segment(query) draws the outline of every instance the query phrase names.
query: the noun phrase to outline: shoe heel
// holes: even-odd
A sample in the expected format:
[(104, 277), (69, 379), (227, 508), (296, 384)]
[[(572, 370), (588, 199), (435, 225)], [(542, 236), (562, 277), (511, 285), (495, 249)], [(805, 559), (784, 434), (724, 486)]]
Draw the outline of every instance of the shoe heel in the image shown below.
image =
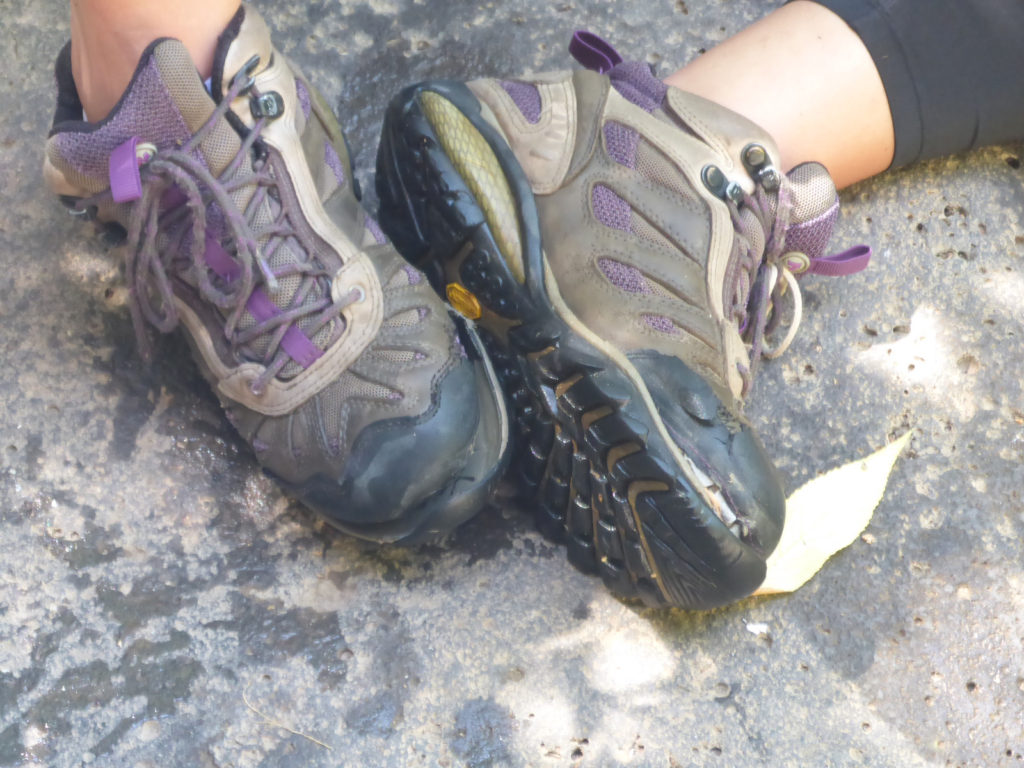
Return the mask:
[(479, 102), (464, 85), (437, 81), (413, 86), (400, 93), (387, 109), (377, 168), (380, 224), (402, 254), (430, 275), (436, 289), (460, 312), (500, 337), (540, 311), (527, 286), (528, 277), (540, 273), (539, 240), (535, 223), (534, 202), (516, 161), (499, 136), (484, 136), (493, 130), (481, 118)]

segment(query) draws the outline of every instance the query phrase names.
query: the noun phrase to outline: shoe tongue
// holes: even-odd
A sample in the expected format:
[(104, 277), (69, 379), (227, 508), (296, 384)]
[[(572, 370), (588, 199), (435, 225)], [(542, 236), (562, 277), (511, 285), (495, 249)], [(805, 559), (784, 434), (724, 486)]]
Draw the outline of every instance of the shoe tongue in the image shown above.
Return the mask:
[(206, 123), (214, 109), (215, 105), (199, 75), (195, 65), (187, 49), (180, 41), (173, 39), (164, 39), (157, 43), (152, 50), (151, 55), (152, 63), (156, 66), (163, 84), (171, 101), (184, 119), (190, 134), (195, 133)]
[[(184, 121), (188, 133), (173, 137), (177, 144), (184, 143), (207, 123), (216, 106), (199, 75), (188, 51), (180, 41), (167, 39), (156, 44), (152, 50), (151, 61), (158, 71), (162, 84), (171, 103)], [(221, 120), (212, 126), (199, 146), (209, 169), (216, 177), (222, 172), (236, 155), (240, 146), (240, 140), (236, 132), (225, 121)], [(144, 140), (153, 141), (160, 147), (164, 143), (145, 134), (139, 134)]]
[(786, 233), (785, 250), (803, 253), (810, 259), (818, 259), (824, 256), (839, 214), (839, 201), (834, 183), (825, 168), (815, 161), (798, 165), (787, 174), (793, 207)]

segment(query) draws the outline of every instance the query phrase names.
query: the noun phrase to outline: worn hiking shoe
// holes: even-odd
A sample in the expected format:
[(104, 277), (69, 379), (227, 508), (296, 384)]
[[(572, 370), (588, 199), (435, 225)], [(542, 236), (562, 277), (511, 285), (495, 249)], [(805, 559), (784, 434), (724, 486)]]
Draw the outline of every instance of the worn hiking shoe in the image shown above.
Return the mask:
[(201, 368), (239, 432), (251, 445), (259, 461), (283, 486), (341, 530), (372, 540), (407, 543), (437, 539), (478, 510), (503, 472), (508, 430), (498, 382), (473, 330), (461, 323), (459, 331), (421, 273), (403, 261), (355, 199), (348, 151), (334, 115), (303, 75), (272, 46), (266, 24), (253, 9), (243, 6), (220, 38), (209, 93), (181, 42), (158, 39), (144, 52), (130, 85), (112, 114), (100, 123), (85, 123), (70, 68), (70, 46), (57, 59), (58, 105), (43, 164), (46, 182), (72, 208), (127, 230), (125, 266), (132, 317), (142, 350), (149, 350), (147, 323), (164, 332), (183, 327)]
[(741, 413), (757, 361), (767, 350), (764, 333), (783, 316), (779, 299), (785, 287), (798, 299), (793, 273), (806, 271), (843, 272), (861, 268), (868, 254), (857, 250), (829, 260), (821, 257), (839, 210), (835, 187), (821, 165), (801, 166), (787, 178), (777, 171), (778, 153), (770, 137), (749, 121), (701, 98), (664, 86), (643, 63), (625, 63), (611, 47), (592, 35), (580, 34), (571, 48), (583, 63), (608, 74), (581, 69), (519, 81), (425, 82), (402, 91), (387, 110), (377, 169), (382, 225), (404, 255), (423, 267), (457, 309), (486, 328), (525, 443), (518, 461), (521, 481), (532, 493), (541, 530), (566, 539), (571, 560), (582, 569), (600, 572), (614, 592), (653, 604), (707, 609), (755, 591), (784, 523), (784, 491), (761, 443)]

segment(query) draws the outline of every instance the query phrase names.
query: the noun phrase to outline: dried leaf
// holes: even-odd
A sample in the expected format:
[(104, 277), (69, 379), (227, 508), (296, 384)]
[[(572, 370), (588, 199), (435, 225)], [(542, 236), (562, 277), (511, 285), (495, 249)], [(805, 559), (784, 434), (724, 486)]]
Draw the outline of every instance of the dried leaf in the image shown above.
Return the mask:
[(909, 441), (912, 433), (908, 433), (866, 458), (842, 466), (812, 480), (794, 492), (787, 501), (787, 519), (780, 542), (767, 562), (767, 576), (755, 595), (768, 595), (795, 591), (819, 571), (829, 557), (849, 545), (864, 531), (884, 493), (888, 479), (897, 458)]

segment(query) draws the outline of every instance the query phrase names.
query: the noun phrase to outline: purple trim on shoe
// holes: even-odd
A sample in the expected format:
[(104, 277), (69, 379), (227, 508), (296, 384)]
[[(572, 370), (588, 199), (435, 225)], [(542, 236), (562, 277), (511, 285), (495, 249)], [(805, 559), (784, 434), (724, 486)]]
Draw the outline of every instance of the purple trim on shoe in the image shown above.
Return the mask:
[(872, 249), (868, 246), (863, 244), (850, 248), (843, 252), (825, 257), (811, 259), (804, 272), (826, 276), (845, 276), (859, 272), (867, 267), (872, 255)]
[(311, 101), (309, 92), (302, 80), (296, 78), (295, 82), (297, 98), (300, 104), (304, 117), (308, 122), (311, 112)]
[(595, 34), (585, 31), (577, 31), (570, 42), (569, 51), (577, 61), (585, 67), (601, 74), (608, 74), (613, 87), (626, 99), (650, 113), (662, 106), (669, 87), (652, 74), (650, 67), (642, 62), (636, 61), (625, 62), (622, 57), (611, 45)]
[(595, 34), (584, 30), (578, 30), (573, 36), (569, 45), (569, 52), (582, 66), (602, 74), (606, 74), (614, 67), (623, 62), (621, 55), (607, 42)]
[(140, 198), (142, 194), (142, 182), (136, 150), (139, 143), (139, 138), (134, 136), (113, 150), (109, 159), (109, 176), (111, 193), (114, 201), (120, 203), (132, 202)]
[(837, 197), (834, 204), (816, 217), (812, 219), (790, 225), (786, 230), (785, 243), (786, 250), (799, 252), (805, 254), (812, 260), (820, 257), (824, 254), (832, 235), (834, 227), (839, 215), (839, 202)]
[(542, 101), (538, 88), (533, 84), (516, 81), (501, 81), (501, 86), (512, 99), (516, 106), (530, 124), (537, 124), (540, 120), (542, 108)]
[(178, 109), (151, 56), (152, 45), (145, 64), (140, 65), (130, 86), (113, 112), (100, 124), (74, 123), (61, 126), (54, 138), (62, 159), (77, 172), (91, 179), (108, 181), (110, 157), (114, 150), (134, 135), (152, 143), (160, 150), (188, 140), (192, 134)]
[(608, 73), (612, 85), (624, 97), (629, 101), (650, 113), (662, 106), (668, 91), (668, 86), (653, 75), (648, 65), (638, 61), (620, 63)]
[(409, 285), (411, 286), (418, 285), (422, 280), (423, 275), (419, 270), (414, 267), (408, 265), (403, 267), (403, 268), (407, 275)]
[(387, 238), (374, 218), (366, 214), (365, 221), (365, 226), (371, 233), (378, 245), (383, 244), (387, 242)]
[[(305, 369), (310, 367), (324, 354), (309, 338), (302, 330), (294, 325), (290, 325), (282, 338), (280, 344), (282, 349), (297, 363)], [(265, 322), (280, 314), (280, 310), (266, 295), (261, 288), (255, 288), (246, 305), (249, 312), (260, 322)]]
[(609, 157), (620, 164), (633, 169), (636, 164), (636, 153), (639, 142), (639, 133), (618, 122), (610, 121), (604, 125), (604, 138)]
[(631, 231), (632, 209), (628, 203), (609, 188), (599, 184), (593, 187), (592, 200), (592, 206), (595, 217), (600, 222), (606, 226), (628, 232)]
[(346, 175), (339, 155), (330, 141), (325, 141), (325, 163), (333, 173), (339, 185), (344, 185), (346, 181)]
[(645, 276), (637, 268), (609, 258), (603, 258), (598, 261), (599, 267), (610, 282), (618, 288), (629, 293), (646, 295), (653, 293)]
[(644, 319), (647, 325), (655, 330), (668, 334), (678, 335), (679, 331), (675, 323), (668, 317), (657, 315), (644, 315)]
[[(294, 361), (304, 368), (309, 367), (324, 354), (306, 335), (302, 330), (292, 324), (281, 339), (281, 347)], [(240, 267), (223, 248), (211, 232), (207, 232), (205, 254), (205, 262), (217, 275), (229, 282), (241, 276)], [(261, 288), (257, 287), (253, 291), (246, 303), (246, 308), (258, 322), (266, 322), (281, 314), (281, 310), (266, 294)]]

